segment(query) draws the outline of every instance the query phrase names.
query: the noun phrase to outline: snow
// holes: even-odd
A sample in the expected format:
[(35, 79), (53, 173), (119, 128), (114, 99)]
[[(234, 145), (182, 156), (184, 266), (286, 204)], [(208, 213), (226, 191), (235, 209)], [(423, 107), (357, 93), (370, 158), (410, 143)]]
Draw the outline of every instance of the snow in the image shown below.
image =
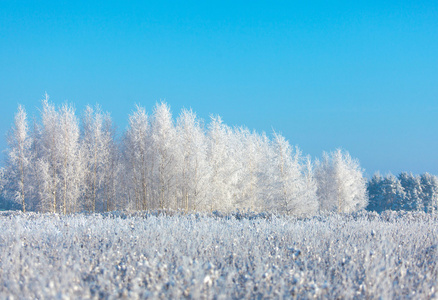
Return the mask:
[(329, 214), (302, 219), (270, 214), (190, 214), (150, 212), (66, 215), (5, 212), (0, 214), (0, 298), (11, 296), (22, 298), (156, 298), (175, 299), (182, 298), (205, 299), (279, 298), (413, 298), (436, 298), (437, 274), (438, 214), (388, 212), (381, 214), (363, 212), (343, 215)]

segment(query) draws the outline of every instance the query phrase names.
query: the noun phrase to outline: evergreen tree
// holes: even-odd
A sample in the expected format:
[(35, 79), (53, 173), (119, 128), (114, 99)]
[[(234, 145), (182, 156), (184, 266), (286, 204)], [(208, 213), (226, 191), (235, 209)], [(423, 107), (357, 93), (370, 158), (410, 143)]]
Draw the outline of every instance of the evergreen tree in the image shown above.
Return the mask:
[(399, 179), (392, 174), (388, 174), (384, 179), (382, 183), (382, 193), (383, 197), (386, 201), (382, 207), (382, 210), (388, 210), (388, 209), (397, 211), (403, 209), (403, 202), (406, 197), (406, 194), (403, 188)]
[(423, 203), (423, 207), (426, 212), (429, 212), (434, 211), (438, 209), (438, 178), (435, 176), (428, 173), (425, 173), (420, 176), (421, 190), (421, 196)]
[(414, 210), (423, 210), (423, 205), (421, 197), (422, 192), (420, 178), (415, 176), (411, 173), (401, 172), (398, 177), (403, 188), (405, 193), (405, 197), (400, 205), (401, 209), (409, 211)]
[(375, 173), (371, 179), (367, 184), (367, 189), (369, 200), (367, 208), (367, 210), (371, 211), (375, 211), (379, 212), (383, 211), (386, 205), (386, 200), (383, 196), (383, 177), (379, 174), (381, 173)]

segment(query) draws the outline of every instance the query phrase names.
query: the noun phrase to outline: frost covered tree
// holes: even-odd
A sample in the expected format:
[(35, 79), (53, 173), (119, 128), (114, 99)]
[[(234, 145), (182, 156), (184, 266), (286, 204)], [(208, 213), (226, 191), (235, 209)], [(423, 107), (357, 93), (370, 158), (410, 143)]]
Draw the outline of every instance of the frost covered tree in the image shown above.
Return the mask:
[(14, 124), (8, 138), (8, 144), (9, 148), (7, 154), (7, 169), (6, 173), (8, 176), (8, 196), (20, 204), (23, 212), (26, 212), (26, 202), (28, 202), (27, 198), (31, 197), (32, 189), (32, 160), (33, 158), (31, 150), (32, 144), (32, 139), (29, 132), (27, 117), (24, 107), (20, 105), (14, 119)]
[(37, 178), (37, 182), (39, 195), (39, 204), (42, 211), (49, 211), (54, 213), (59, 212), (58, 208), (59, 204), (58, 200), (59, 196), (58, 192), (60, 179), (59, 177), (60, 151), (58, 145), (60, 137), (59, 120), (59, 115), (53, 104), (49, 103), (49, 98), (47, 94), (42, 103), (41, 119), (42, 123), (38, 128), (38, 132), (35, 134), (38, 136), (37, 145), (38, 150), (37, 163), (37, 171), (39, 175)]
[(254, 206), (256, 211), (265, 211), (269, 210), (273, 203), (269, 200), (271, 196), (272, 176), (272, 169), (270, 165), (272, 161), (273, 153), (272, 148), (271, 141), (267, 135), (263, 133), (263, 134), (259, 136), (259, 142), (256, 156), (257, 155), (259, 160), (257, 174), (257, 179), (255, 196), (257, 200)]
[(112, 166), (111, 158), (112, 136), (112, 130), (111, 120), (108, 114), (102, 113), (100, 107), (96, 105), (96, 109), (87, 106), (82, 119), (82, 134), (81, 147), (83, 160), (84, 176), (84, 190), (83, 201), (88, 210), (96, 211), (96, 205), (100, 205), (102, 209), (105, 204), (108, 209), (108, 200), (109, 196), (108, 189), (110, 185), (109, 179)]
[(59, 137), (56, 141), (60, 161), (59, 162), (59, 176), (61, 183), (60, 189), (62, 200), (62, 211), (64, 214), (78, 211), (78, 201), (81, 195), (81, 190), (83, 182), (84, 170), (81, 165), (81, 151), (79, 138), (80, 134), (78, 121), (75, 115), (75, 110), (71, 105), (65, 104), (60, 108), (59, 119)]
[(302, 210), (303, 214), (310, 215), (315, 214), (319, 209), (319, 204), (317, 196), (317, 183), (314, 172), (314, 166), (309, 156), (308, 155), (303, 163), (302, 170), (304, 178), (304, 190), (302, 196), (301, 196), (303, 204)]
[(375, 173), (371, 179), (367, 184), (367, 191), (369, 199), (367, 210), (381, 212), (383, 209), (385, 205), (386, 201), (383, 195), (382, 186), (384, 178), (379, 174), (381, 173)]
[(423, 208), (426, 212), (435, 211), (438, 209), (438, 178), (435, 176), (428, 173), (425, 173), (420, 176), (421, 190), (421, 196), (423, 203)]
[(33, 133), (36, 138), (34, 150), (36, 162), (35, 166), (38, 176), (35, 177), (38, 193), (38, 204), (41, 210), (45, 211), (67, 213), (78, 211), (80, 197), (82, 192), (82, 188), (84, 171), (81, 166), (81, 154), (79, 136), (79, 125), (75, 114), (75, 110), (71, 105), (65, 104), (58, 111), (53, 104), (49, 103), (47, 94), (42, 103), (43, 107), (41, 113), (41, 118), (42, 124), (36, 127), (37, 132)]
[[(270, 210), (287, 214), (306, 215), (315, 213), (318, 209), (345, 212), (350, 212), (364, 207), (367, 202), (364, 180), (358, 162), (340, 150), (324, 156), (323, 160), (315, 165), (281, 135), (274, 133), (272, 139), (243, 128), (232, 128), (224, 124), (220, 117), (212, 117), (207, 129), (192, 110), (182, 110), (174, 125), (169, 106), (165, 103), (157, 104), (151, 117), (147, 115), (145, 109), (138, 106), (129, 119), (129, 125), (123, 136), (122, 143), (118, 144), (113, 124), (109, 115), (96, 108), (87, 107), (79, 124), (73, 106), (66, 104), (58, 108), (50, 102), (47, 95), (42, 102), (41, 118), (33, 123), (33, 130), (29, 130), (24, 108), (20, 107), (10, 137), (7, 167), (4, 171), (5, 184), (4, 193), (21, 203), (23, 209), (67, 214), (82, 210), (101, 211), (116, 209), (141, 210), (151, 209), (218, 210), (228, 212), (238, 209), (249, 209), (255, 211)], [(402, 182), (415, 184), (409, 197), (419, 197), (428, 209), (436, 208), (435, 178), (423, 177), (419, 189), (418, 178), (405, 177)], [(390, 201), (392, 209), (407, 209), (399, 202)], [(421, 203), (416, 200), (408, 203)], [(386, 195), (392, 195), (390, 189)]]
[(423, 210), (423, 205), (421, 197), (422, 192), (420, 178), (417, 176), (415, 176), (411, 173), (401, 172), (398, 177), (403, 188), (405, 193), (405, 197), (399, 207), (404, 210)]
[(237, 204), (238, 208), (244, 209), (248, 209), (252, 211), (261, 211), (263, 204), (261, 192), (262, 186), (262, 182), (259, 182), (260, 178), (264, 155), (263, 149), (263, 137), (255, 132), (251, 132), (246, 128), (239, 128), (235, 133), (239, 141), (238, 148), (236, 152), (237, 158), (235, 161), (239, 166), (238, 177), (238, 187), (241, 192), (238, 198)]
[(5, 194), (6, 188), (5, 190), (6, 182), (6, 172), (4, 167), (1, 167), (0, 170), (0, 209), (5, 209), (7, 205), (7, 202), (4, 196)]
[(6, 184), (5, 172), (5, 168), (3, 167), (1, 167), (0, 170), (0, 194), (1, 196), (3, 192)]
[(234, 136), (232, 130), (222, 122), (222, 119), (218, 116), (212, 116), (208, 132), (208, 150), (207, 155), (211, 170), (211, 173), (209, 177), (210, 182), (208, 192), (209, 200), (208, 205), (211, 210), (218, 210), (229, 211), (233, 210), (235, 201), (233, 197), (236, 193), (236, 187), (238, 179), (238, 175), (237, 172), (239, 168), (237, 164), (235, 164), (235, 156), (232, 151), (233, 140)]
[(397, 177), (389, 173), (386, 177), (382, 177), (378, 174), (373, 176), (368, 184), (369, 202), (367, 209), (380, 212), (384, 210), (404, 210), (408, 211), (417, 210), (431, 211), (436, 209), (438, 201), (438, 181), (436, 177), (427, 173), (417, 177), (410, 173), (403, 172)]
[(316, 211), (318, 205), (315, 197), (309, 197), (309, 192), (312, 193), (312, 186), (311, 169), (305, 169), (304, 159), (302, 158), (301, 151), (296, 147), (294, 151), (287, 140), (281, 135), (274, 132), (274, 137), (271, 148), (272, 154), (271, 153), (270, 173), (271, 183), (269, 187), (270, 191), (267, 200), (271, 209), (277, 211), (289, 214), (295, 214), (299, 215), (312, 213)]
[(388, 174), (384, 179), (381, 184), (382, 188), (381, 187), (383, 197), (385, 201), (382, 206), (382, 210), (399, 210), (403, 209), (403, 202), (406, 197), (406, 194), (400, 181), (398, 178), (391, 174)]
[(324, 153), (323, 160), (316, 163), (316, 168), (315, 173), (318, 187), (317, 192), (321, 210), (326, 211), (350, 212), (367, 207), (368, 198), (366, 192), (366, 182), (363, 176), (363, 173), (357, 160), (352, 159), (348, 152), (344, 152), (339, 149), (329, 154)]
[(121, 186), (122, 182), (122, 171), (124, 168), (122, 160), (122, 156), (119, 143), (116, 140), (116, 129), (108, 113), (104, 120), (104, 132), (108, 137), (108, 163), (104, 167), (103, 174), (104, 172), (104, 192), (105, 210), (109, 211), (126, 207), (126, 203), (123, 201), (124, 197), (123, 190)]
[(202, 209), (205, 204), (204, 202), (207, 196), (206, 192), (208, 184), (208, 178), (209, 170), (207, 162), (207, 146), (204, 129), (192, 110), (183, 109), (178, 118), (176, 126), (178, 151), (177, 151), (178, 177), (178, 187), (180, 191), (179, 196), (181, 200), (177, 208), (183, 208), (185, 211)]
[(170, 107), (166, 103), (156, 104), (151, 124), (152, 157), (154, 164), (153, 176), (156, 180), (154, 184), (155, 195), (158, 201), (160, 209), (168, 208), (177, 209), (176, 164), (176, 129), (173, 123)]
[(144, 108), (138, 105), (135, 112), (129, 117), (129, 126), (126, 132), (124, 140), (124, 150), (125, 164), (127, 164), (126, 172), (128, 180), (129, 181), (125, 183), (134, 194), (128, 198), (132, 199), (133, 205), (136, 210), (152, 208), (151, 197), (152, 199), (152, 183), (151, 178), (155, 159), (151, 148), (152, 144), (152, 138), (148, 116)]

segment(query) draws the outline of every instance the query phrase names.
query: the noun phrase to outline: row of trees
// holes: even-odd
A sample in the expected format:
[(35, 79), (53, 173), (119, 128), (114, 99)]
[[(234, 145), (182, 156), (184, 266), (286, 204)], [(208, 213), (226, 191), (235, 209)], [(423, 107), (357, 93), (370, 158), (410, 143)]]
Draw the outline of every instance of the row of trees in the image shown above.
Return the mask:
[(24, 108), (20, 106), (16, 115), (14, 124), (9, 136), (6, 165), (1, 174), (4, 196), (19, 203), (24, 211), (29, 210), (60, 213), (66, 214), (81, 211), (106, 211), (118, 209), (140, 210), (153, 209), (174, 209), (192, 211), (249, 209), (255, 211), (272, 211), (300, 215), (313, 214), (320, 210), (350, 212), (367, 206), (366, 183), (358, 162), (350, 157), (348, 153), (340, 150), (324, 155), (322, 160), (313, 162), (296, 147), (292, 147), (284, 137), (275, 132), (271, 138), (244, 128), (232, 128), (224, 124), (220, 117), (213, 116), (207, 126), (190, 110), (183, 109), (175, 122), (166, 103), (156, 104), (152, 115), (148, 115), (143, 107), (137, 106), (135, 111), (129, 116), (129, 125), (121, 138), (117, 138), (110, 116), (99, 108), (86, 107), (79, 121), (72, 106), (67, 103), (58, 108), (50, 102), (47, 95), (43, 101), (40, 118), (30, 125)]
[(405, 210), (409, 211), (416, 210), (422, 210), (428, 212), (438, 209), (438, 177), (426, 173), (419, 176), (415, 176), (411, 173), (401, 172), (398, 177), (391, 174), (383, 177), (379, 174), (375, 174), (368, 183), (367, 187), (369, 198), (369, 203), (367, 209), (380, 212), (386, 210)]

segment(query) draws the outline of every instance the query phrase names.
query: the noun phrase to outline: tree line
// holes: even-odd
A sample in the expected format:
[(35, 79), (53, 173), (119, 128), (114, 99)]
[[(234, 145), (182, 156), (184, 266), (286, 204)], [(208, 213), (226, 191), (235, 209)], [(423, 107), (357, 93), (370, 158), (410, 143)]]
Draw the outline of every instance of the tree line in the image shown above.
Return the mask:
[(345, 151), (339, 150), (324, 154), (322, 159), (313, 161), (308, 156), (304, 156), (298, 147), (292, 147), (281, 134), (274, 132), (271, 137), (255, 132), (243, 127), (231, 127), (223, 123), (219, 116), (211, 116), (208, 125), (191, 110), (183, 109), (175, 121), (167, 103), (157, 103), (151, 115), (138, 105), (129, 117), (129, 125), (119, 138), (109, 114), (102, 111), (99, 106), (86, 108), (78, 117), (73, 106), (67, 103), (57, 107), (45, 95), (39, 115), (30, 123), (24, 107), (19, 106), (9, 135), (5, 167), (0, 170), (0, 186), (3, 197), (18, 203), (23, 211), (35, 211), (67, 214), (84, 211), (138, 210), (167, 209), (189, 211), (210, 211), (217, 210), (227, 212), (236, 210), (267, 211), (299, 215), (310, 215), (322, 211), (352, 212), (363, 208), (368, 204), (366, 180), (358, 162)]
[(416, 176), (411, 173), (402, 172), (397, 177), (391, 174), (383, 177), (378, 173), (373, 176), (367, 185), (367, 189), (369, 197), (368, 210), (380, 212), (386, 210), (398, 210), (431, 212), (438, 208), (438, 179), (436, 176), (426, 173)]

